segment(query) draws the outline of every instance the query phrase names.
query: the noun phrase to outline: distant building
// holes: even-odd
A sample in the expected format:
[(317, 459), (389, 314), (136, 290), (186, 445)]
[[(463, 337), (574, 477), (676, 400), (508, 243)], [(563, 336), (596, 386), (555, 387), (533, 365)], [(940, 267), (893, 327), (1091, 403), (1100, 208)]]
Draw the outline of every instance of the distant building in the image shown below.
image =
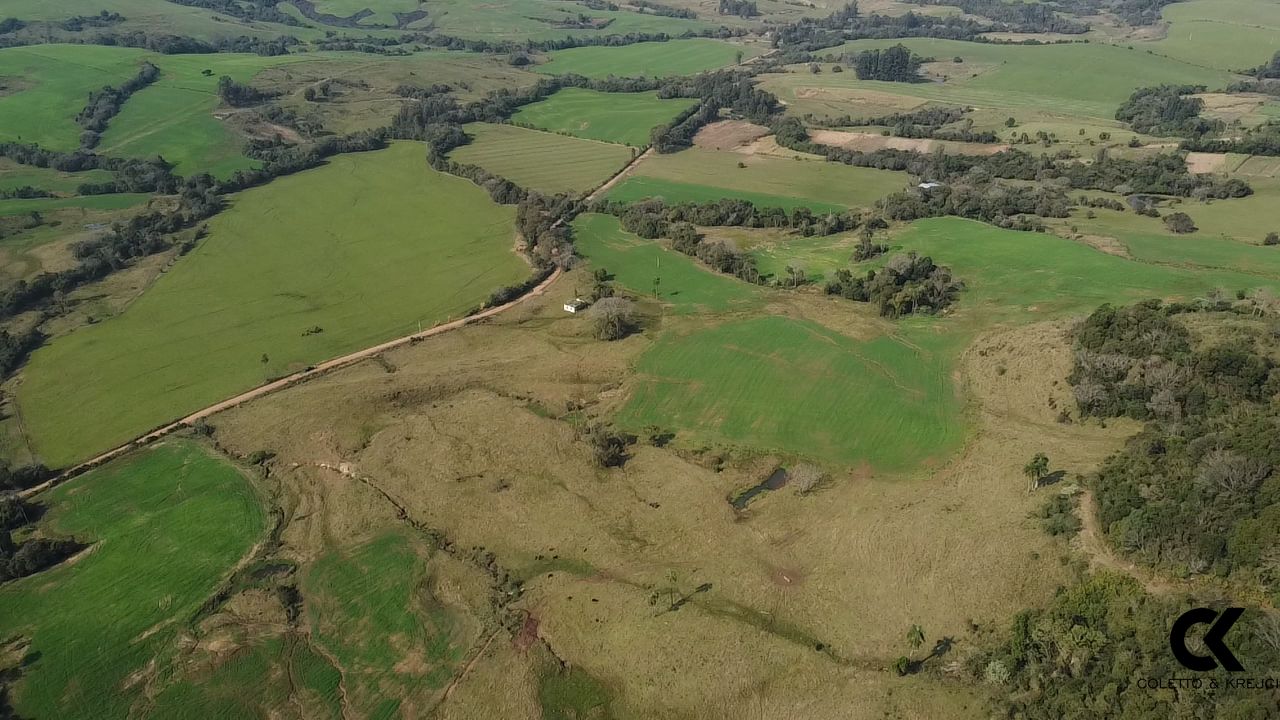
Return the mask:
[(576, 313), (588, 307), (590, 303), (580, 298), (575, 298), (574, 300), (563, 305), (564, 310), (569, 313)]
[(942, 187), (944, 187), (944, 183), (936, 182), (920, 182), (917, 187), (922, 190), (930, 190)]

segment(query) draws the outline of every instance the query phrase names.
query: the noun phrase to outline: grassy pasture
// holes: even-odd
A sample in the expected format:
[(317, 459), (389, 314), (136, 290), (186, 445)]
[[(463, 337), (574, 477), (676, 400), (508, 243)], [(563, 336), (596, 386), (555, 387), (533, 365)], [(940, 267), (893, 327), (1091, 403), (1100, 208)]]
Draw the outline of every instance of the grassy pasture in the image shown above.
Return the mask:
[(147, 53), (139, 50), (88, 45), (38, 45), (0, 50), (0, 85), (10, 89), (0, 91), (0, 140), (34, 142), (52, 150), (69, 151), (78, 147), (81, 130), (73, 118), (83, 109), (89, 93), (106, 85), (117, 85), (137, 73), (139, 65)]
[(134, 193), (120, 193), (116, 194), (48, 198), (12, 199), (0, 200), (0, 216), (20, 215), (35, 212), (44, 213), (63, 209), (80, 208), (105, 211), (125, 209), (146, 203), (150, 198), (148, 194)]
[(719, 312), (734, 309), (747, 309), (757, 304), (762, 296), (760, 289), (706, 269), (691, 258), (665, 248), (655, 241), (645, 240), (623, 230), (616, 218), (607, 215), (587, 214), (579, 217), (574, 223), (576, 245), (580, 253), (591, 260), (594, 267), (607, 269), (619, 283), (639, 293), (652, 294), (654, 277), (660, 278), (657, 296), (680, 313), (703, 311)]
[(845, 206), (832, 203), (816, 202), (808, 200), (764, 193), (728, 189), (707, 185), (679, 182), (636, 175), (631, 175), (615, 186), (606, 194), (609, 199), (631, 202), (647, 198), (660, 198), (670, 203), (689, 202), (710, 202), (726, 198), (747, 200), (759, 207), (779, 207), (791, 210), (800, 207), (806, 207), (816, 212), (838, 212), (844, 210)]
[(225, 75), (244, 83), (265, 68), (300, 61), (300, 56), (261, 57), (256, 55), (219, 53), (214, 55), (161, 55), (147, 58), (162, 71), (156, 82), (134, 94), (110, 123), (97, 149), (102, 154), (130, 157), (149, 158), (159, 155), (176, 165), (175, 172), (185, 175), (205, 171), (220, 177), (228, 176), (236, 170), (253, 167), (257, 164), (242, 154), (243, 138), (213, 114), (222, 102), (217, 94), (218, 79)]
[(692, 100), (659, 99), (656, 93), (606, 93), (577, 88), (565, 88), (543, 101), (522, 107), (511, 120), (548, 130), (590, 139), (642, 147), (649, 145), (650, 130), (669, 121), (685, 109), (696, 103)]
[(42, 0), (6, 0), (3, 14), (7, 17), (15, 17), (28, 21), (61, 21), (75, 15), (94, 15), (103, 10), (120, 13), (126, 21), (111, 28), (117, 31), (142, 30), (150, 33), (184, 35), (207, 40), (245, 35), (272, 39), (286, 33), (306, 39), (322, 36), (322, 31), (308, 27), (287, 26), (271, 23), (245, 22), (229, 16), (198, 8), (151, 0), (59, 0), (53, 3)]
[(299, 636), (272, 636), (245, 646), (241, 646), (207, 670), (195, 673), (167, 686), (154, 698), (149, 717), (198, 720), (209, 718), (241, 718), (280, 715), (297, 712), (303, 717), (321, 720), (338, 720), (342, 718), (341, 685), (343, 679), (339, 670)]
[[(322, 123), (327, 130), (343, 134), (386, 126), (406, 101), (394, 92), (399, 85), (449, 84), (461, 103), (477, 99), (499, 88), (517, 88), (532, 85), (540, 76), (510, 66), (502, 56), (464, 52), (424, 51), (405, 56), (384, 56), (334, 51), (309, 53), (297, 62), (265, 68), (253, 78), (253, 86), (284, 93), (278, 101), (283, 107)], [(320, 103), (305, 101), (305, 88), (314, 87), (330, 79), (330, 99)]]
[(725, 189), (727, 197), (733, 197), (735, 192), (754, 193), (795, 199), (799, 204), (815, 202), (825, 206), (868, 207), (881, 197), (904, 188), (911, 179), (906, 173), (848, 166), (819, 160), (807, 161), (694, 147), (677, 153), (653, 156), (638, 164), (632, 177)]
[[(878, 471), (910, 471), (924, 458), (945, 456), (964, 440), (963, 406), (951, 379), (961, 352), (977, 333), (998, 322), (1027, 322), (1086, 312), (1105, 302), (1126, 302), (1150, 297), (1191, 298), (1217, 288), (1280, 287), (1280, 282), (1239, 272), (1170, 267), (1120, 258), (1053, 235), (1007, 231), (976, 222), (950, 218), (918, 221), (893, 239), (894, 252), (914, 250), (950, 267), (967, 286), (950, 318), (912, 318), (891, 325), (886, 333), (855, 339), (806, 320), (780, 317), (753, 318), (664, 336), (636, 363), (640, 379), (617, 418), (625, 427), (670, 426), (691, 444), (725, 441), (774, 452), (789, 452), (843, 465), (869, 464)], [(772, 263), (779, 266), (826, 255), (816, 239), (805, 239), (790, 253), (781, 241), (769, 248)], [(588, 250), (587, 257), (616, 274), (618, 282), (648, 294), (652, 271), (614, 272), (619, 259)], [(634, 242), (654, 254), (664, 252), (663, 293), (684, 290), (687, 280), (668, 277), (666, 260), (672, 253), (637, 238)], [(843, 255), (845, 239), (830, 237), (832, 256)], [(866, 306), (849, 305), (842, 312), (866, 313)]]
[(694, 38), (661, 42), (647, 42), (618, 47), (589, 46), (548, 52), (548, 61), (533, 68), (545, 74), (567, 74), (574, 73), (595, 78), (604, 78), (609, 76), (632, 77), (690, 75), (735, 64), (737, 53), (742, 52), (745, 59), (763, 52), (755, 46), (733, 44), (718, 40)]
[(126, 678), (155, 658), (161, 667), (174, 651), (173, 638), (229, 569), (247, 552), (264, 530), (264, 516), (253, 490), (239, 471), (197, 446), (183, 442), (169, 442), (125, 457), (57, 488), (41, 498), (50, 511), (40, 524), (51, 532), (94, 543), (93, 550), (75, 562), (0, 587), (0, 632), (6, 637), (21, 635), (30, 639), (29, 654), (37, 657), (14, 686), (12, 701), (22, 716), (72, 718), (127, 717), (145, 686), (126, 684)]
[(360, 21), (362, 25), (380, 24), (393, 26), (397, 24), (395, 13), (411, 13), (427, 3), (415, 0), (321, 0), (315, 3), (317, 12), (330, 14), (340, 17), (349, 17), (365, 9), (372, 10), (372, 14)]
[(810, 321), (774, 316), (735, 321), (685, 335), (667, 336), (641, 358), (636, 368), (641, 380), (617, 419), (625, 427), (638, 429), (650, 425), (678, 428), (685, 443), (727, 441), (771, 451), (802, 455), (848, 466), (866, 462), (880, 472), (910, 469), (926, 456), (945, 456), (959, 446), (965, 433), (960, 417), (962, 402), (950, 386), (947, 369), (956, 348), (954, 336), (930, 347), (888, 334), (866, 341), (855, 340)]
[[(858, 80), (852, 72), (810, 74), (805, 66), (796, 66), (790, 74), (769, 78), (763, 85), (789, 102), (807, 88), (869, 90), (929, 101), (986, 108), (1001, 108), (1049, 111), (1069, 116), (1111, 120), (1117, 107), (1138, 87), (1170, 83), (1205, 84), (1212, 89), (1224, 86), (1233, 79), (1229, 73), (1126, 48), (1098, 43), (1031, 46), (982, 44), (933, 39), (857, 40), (821, 52), (834, 55), (892, 46), (900, 42), (918, 54), (937, 58), (949, 76), (948, 81), (911, 84)], [(856, 116), (865, 113), (853, 103), (847, 111)], [(962, 57), (963, 63), (949, 62), (953, 57)]]
[(94, 183), (107, 181), (112, 178), (112, 172), (101, 170), (93, 170), (71, 173), (33, 166), (19, 164), (7, 159), (0, 158), (0, 190), (5, 190), (28, 186), (63, 194), (74, 194), (82, 183)]
[(119, 443), (165, 421), (288, 372), (459, 315), (484, 300), (494, 288), (523, 279), (529, 271), (512, 251), (512, 209), (494, 205), (482, 191), (468, 181), (430, 171), (418, 143), (398, 143), (386, 151), (337, 157), (329, 165), (282, 179), (233, 198), (233, 207), (210, 221), (210, 236), (118, 316), (57, 339), (35, 353), (25, 371), (19, 401), (37, 452), (51, 465), (63, 465)]
[(459, 162), (477, 165), (508, 179), (521, 186), (547, 193), (583, 193), (598, 186), (627, 164), (635, 151), (621, 145), (591, 141), (502, 124), (474, 123), (465, 126), (465, 130), (472, 138), (472, 142), (451, 152), (450, 158)]
[(349, 701), (364, 709), (368, 716), (392, 717), (402, 703), (418, 708), (446, 686), (463, 660), (471, 638), (466, 636), (466, 625), (427, 591), (428, 563), (419, 545), (398, 531), (379, 536), (349, 551), (333, 551), (320, 558), (309, 570), (303, 586), (313, 618), (312, 631), (315, 641), (345, 669)]
[(1137, 46), (1188, 63), (1232, 71), (1244, 70), (1267, 62), (1278, 49), (1276, 39), (1280, 31), (1280, 4), (1270, 0), (1193, 0), (1165, 7), (1161, 15), (1169, 24), (1166, 37), (1154, 42)]
[[(686, 31), (709, 28), (716, 25), (699, 20), (680, 19), (626, 11), (593, 10), (569, 0), (496, 0), (484, 3), (476, 3), (469, 0), (431, 0), (428, 4), (431, 13), (430, 21), (438, 32), (457, 36), (490, 40), (540, 40), (590, 36), (623, 35), (631, 32), (666, 33), (676, 36)], [(595, 28), (560, 28), (557, 23), (576, 18), (584, 14), (602, 25)]]

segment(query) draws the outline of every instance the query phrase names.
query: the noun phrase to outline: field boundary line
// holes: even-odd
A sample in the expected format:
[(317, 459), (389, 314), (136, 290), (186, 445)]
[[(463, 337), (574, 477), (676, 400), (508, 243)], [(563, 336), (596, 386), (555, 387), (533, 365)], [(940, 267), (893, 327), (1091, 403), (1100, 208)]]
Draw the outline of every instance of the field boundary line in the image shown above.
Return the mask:
[(412, 344), (498, 315), (530, 299), (541, 296), (563, 273), (563, 268), (557, 267), (551, 274), (527, 292), (505, 304), (486, 309), (474, 314), (331, 359), (250, 389), (196, 411), (85, 461), (73, 466), (39, 485), (20, 491), (19, 497), (29, 498), (79, 476), (135, 449), (143, 447), (218, 413), (231, 409), (250, 401), (294, 386), (372, 358), (384, 352)]
[(603, 193), (605, 193), (631, 174), (638, 165), (645, 159), (656, 153), (656, 150), (651, 146), (636, 156), (616, 173), (585, 197), (585, 202), (591, 202), (595, 200)]

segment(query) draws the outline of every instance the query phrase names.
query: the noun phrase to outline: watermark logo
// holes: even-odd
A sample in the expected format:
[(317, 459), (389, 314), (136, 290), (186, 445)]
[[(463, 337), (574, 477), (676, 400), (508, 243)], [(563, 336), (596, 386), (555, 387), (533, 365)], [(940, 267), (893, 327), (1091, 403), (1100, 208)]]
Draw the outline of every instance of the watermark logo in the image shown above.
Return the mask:
[[(1173, 625), (1170, 635), (1170, 647), (1178, 662), (1189, 670), (1204, 672), (1212, 671), (1220, 666), (1227, 671), (1236, 672), (1244, 671), (1243, 667), (1226, 644), (1225, 637), (1245, 610), (1237, 607), (1229, 607), (1220, 612), (1207, 608), (1195, 608), (1181, 615)], [(1203, 644), (1212, 656), (1199, 655), (1190, 651), (1187, 646), (1187, 634), (1192, 627), (1201, 624), (1211, 625), (1203, 637)]]

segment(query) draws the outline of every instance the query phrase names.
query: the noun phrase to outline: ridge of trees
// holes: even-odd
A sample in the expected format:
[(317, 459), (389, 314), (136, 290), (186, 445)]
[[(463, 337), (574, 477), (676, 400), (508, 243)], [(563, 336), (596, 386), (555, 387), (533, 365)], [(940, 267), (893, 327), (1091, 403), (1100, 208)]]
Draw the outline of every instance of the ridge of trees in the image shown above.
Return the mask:
[(138, 73), (118, 87), (106, 86), (90, 93), (86, 107), (74, 119), (84, 130), (80, 138), (81, 149), (89, 150), (96, 147), (111, 118), (118, 114), (123, 105), (131, 95), (153, 83), (158, 79), (160, 72), (158, 68), (149, 62), (144, 61)]
[(166, 0), (171, 3), (188, 7), (201, 8), (242, 20), (268, 22), (291, 26), (300, 27), (304, 24), (295, 17), (278, 9), (277, 2), (273, 0), (242, 3), (235, 0)]
[[(805, 115), (805, 123), (819, 127), (853, 127), (884, 126), (888, 135), (907, 138), (948, 140), (961, 142), (998, 143), (1001, 137), (993, 131), (973, 131), (971, 120), (964, 117), (971, 109), (958, 107), (929, 107), (909, 112), (859, 118), (847, 115), (831, 118), (817, 118), (811, 114)], [(948, 128), (943, 126), (962, 121), (962, 127)]]
[(778, 144), (792, 150), (823, 156), (829, 161), (864, 167), (907, 171), (916, 176), (939, 180), (953, 180), (974, 172), (987, 177), (1011, 180), (1038, 181), (1061, 179), (1069, 188), (1111, 191), (1122, 194), (1143, 193), (1218, 199), (1244, 197), (1253, 193), (1247, 182), (1235, 178), (1225, 180), (1207, 175), (1194, 175), (1188, 171), (1183, 154), (1167, 153), (1134, 159), (1112, 157), (1104, 150), (1100, 150), (1092, 163), (1082, 163), (1066, 153), (1057, 156), (1035, 155), (1012, 149), (985, 156), (954, 154), (924, 154), (891, 149), (863, 152), (812, 142), (801, 120), (794, 118), (784, 118), (773, 126)]
[(906, 0), (914, 4), (924, 6), (947, 6), (958, 7), (966, 14), (980, 16), (1003, 24), (1008, 31), (1023, 33), (1083, 34), (1091, 28), (1088, 24), (1065, 18), (1057, 14), (1055, 5), (1032, 2), (997, 0)]
[(1241, 137), (1214, 139), (1200, 137), (1194, 137), (1183, 141), (1180, 145), (1182, 149), (1190, 151), (1218, 153), (1236, 153), (1267, 156), (1280, 156), (1280, 123), (1269, 121), (1257, 127), (1247, 129)]

